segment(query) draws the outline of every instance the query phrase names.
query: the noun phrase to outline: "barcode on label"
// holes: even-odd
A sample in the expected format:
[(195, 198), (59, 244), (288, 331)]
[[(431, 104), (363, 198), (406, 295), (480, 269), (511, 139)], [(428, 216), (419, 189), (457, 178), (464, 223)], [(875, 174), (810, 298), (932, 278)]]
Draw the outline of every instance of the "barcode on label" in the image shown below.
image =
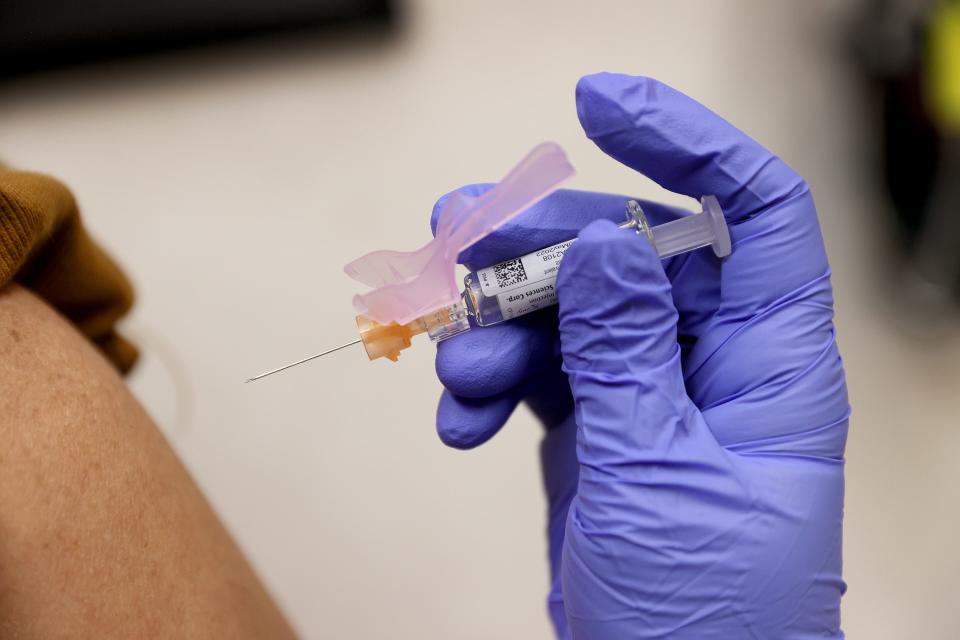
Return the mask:
[(520, 259), (514, 259), (498, 264), (493, 267), (497, 287), (501, 289), (514, 286), (524, 282), (528, 279), (523, 265)]

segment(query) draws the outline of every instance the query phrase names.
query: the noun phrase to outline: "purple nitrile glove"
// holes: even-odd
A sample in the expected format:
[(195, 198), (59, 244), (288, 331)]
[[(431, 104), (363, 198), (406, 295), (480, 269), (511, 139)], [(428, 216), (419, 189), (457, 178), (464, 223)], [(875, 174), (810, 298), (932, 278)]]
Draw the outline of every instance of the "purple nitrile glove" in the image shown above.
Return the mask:
[[(844, 450), (849, 412), (843, 370), (835, 340), (830, 273), (811, 195), (804, 181), (780, 160), (706, 108), (656, 80), (603, 73), (582, 79), (577, 88), (577, 111), (586, 133), (604, 152), (673, 191), (692, 197), (716, 195), (727, 216), (734, 252), (721, 262), (706, 249), (661, 262), (647, 242), (611, 223), (622, 221), (626, 197), (560, 190), (464, 253), (461, 260), (476, 269), (579, 235), (565, 254), (557, 279), (558, 307), (462, 335), (439, 345), (436, 368), (445, 388), (436, 419), (442, 441), (462, 449), (478, 445), (496, 433), (519, 402), (526, 399), (547, 428), (542, 448), (543, 475), (550, 505), (548, 525), (552, 579), (549, 608), (558, 636), (604, 640), (644, 638), (842, 638), (839, 621)], [(653, 225), (685, 213), (664, 205), (641, 203)], [(464, 189), (474, 194), (487, 187), (476, 185)]]

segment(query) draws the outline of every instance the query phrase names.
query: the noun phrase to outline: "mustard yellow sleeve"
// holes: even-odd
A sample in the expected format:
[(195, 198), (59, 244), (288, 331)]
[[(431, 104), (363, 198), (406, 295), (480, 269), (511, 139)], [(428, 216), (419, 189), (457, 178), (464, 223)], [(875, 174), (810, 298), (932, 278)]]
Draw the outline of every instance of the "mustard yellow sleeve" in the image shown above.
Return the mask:
[(67, 318), (122, 372), (129, 371), (138, 357), (135, 347), (116, 333), (115, 324), (130, 308), (133, 302), (132, 286), (118, 267), (90, 237), (82, 225), (77, 205), (70, 191), (60, 182), (48, 176), (0, 167), (0, 288), (13, 280), (36, 293)]

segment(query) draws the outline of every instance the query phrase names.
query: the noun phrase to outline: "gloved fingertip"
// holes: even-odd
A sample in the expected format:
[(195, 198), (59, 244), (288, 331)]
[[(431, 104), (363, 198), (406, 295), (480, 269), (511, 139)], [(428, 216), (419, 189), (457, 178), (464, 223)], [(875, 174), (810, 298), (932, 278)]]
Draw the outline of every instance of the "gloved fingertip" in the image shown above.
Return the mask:
[(603, 263), (605, 271), (594, 271), (577, 268), (580, 278), (595, 278), (619, 272), (626, 268), (648, 267), (659, 273), (663, 271), (660, 261), (652, 245), (641, 236), (632, 231), (622, 229), (610, 220), (597, 220), (583, 228), (578, 236), (578, 240), (568, 248), (558, 275), (558, 288), (565, 273), (569, 277), (574, 270), (573, 264)]
[(578, 118), (587, 137), (609, 156), (647, 176), (668, 190), (697, 198), (706, 195), (716, 195), (728, 220), (731, 224), (750, 217), (770, 205), (806, 191), (807, 187), (803, 180), (781, 160), (714, 112), (677, 90), (652, 78), (610, 73), (599, 73), (582, 78), (576, 87), (576, 103)]
[(448, 390), (444, 390), (438, 406), (437, 417), (437, 431), (441, 440), (445, 445), (462, 450), (474, 448), (486, 442), (500, 430), (521, 400), (518, 395), (509, 393), (489, 398), (466, 398), (455, 395)]
[(633, 121), (633, 112), (625, 109), (623, 105), (629, 102), (623, 98), (658, 90), (660, 83), (655, 80), (641, 76), (631, 76), (607, 72), (586, 75), (578, 81), (575, 92), (577, 113), (582, 127), (589, 139), (596, 139), (607, 135), (631, 130), (636, 125)]
[(620, 230), (615, 223), (609, 220), (603, 219), (593, 221), (581, 230), (578, 235), (578, 239), (587, 242), (591, 242), (604, 241), (609, 238), (615, 240)]

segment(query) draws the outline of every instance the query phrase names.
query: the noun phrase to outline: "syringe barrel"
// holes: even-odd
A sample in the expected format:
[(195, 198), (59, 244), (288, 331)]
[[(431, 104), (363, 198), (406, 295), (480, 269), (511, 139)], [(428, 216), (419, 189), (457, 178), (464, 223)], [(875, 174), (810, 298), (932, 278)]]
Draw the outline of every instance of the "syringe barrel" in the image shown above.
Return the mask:
[[(556, 280), (558, 268), (567, 249), (575, 240), (573, 239), (467, 274), (464, 280), (463, 302), (468, 313), (479, 326), (490, 326), (557, 303)], [(717, 256), (724, 257), (730, 253), (730, 241), (722, 211), (714, 196), (702, 197), (703, 212), (682, 218), (651, 228), (638, 204), (632, 201), (628, 205), (628, 222), (621, 226), (636, 230), (653, 244), (661, 258), (666, 258), (707, 246), (712, 246)]]
[(467, 274), (464, 279), (463, 300), (468, 312), (479, 326), (487, 326), (507, 320), (556, 304), (556, 283), (557, 271), (566, 250), (574, 241), (570, 240)]

